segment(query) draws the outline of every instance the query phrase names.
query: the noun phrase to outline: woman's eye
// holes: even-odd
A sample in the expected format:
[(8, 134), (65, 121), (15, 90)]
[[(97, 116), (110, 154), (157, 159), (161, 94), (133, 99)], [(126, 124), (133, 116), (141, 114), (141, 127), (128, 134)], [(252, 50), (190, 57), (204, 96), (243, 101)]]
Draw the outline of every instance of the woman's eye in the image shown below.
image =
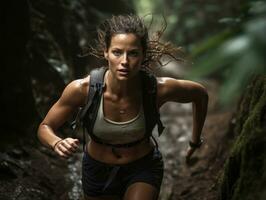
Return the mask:
[(116, 56), (120, 56), (121, 54), (121, 52), (119, 51), (113, 51), (112, 53)]
[(132, 52), (130, 52), (129, 55), (135, 57), (136, 57), (140, 54), (138, 52), (134, 51)]

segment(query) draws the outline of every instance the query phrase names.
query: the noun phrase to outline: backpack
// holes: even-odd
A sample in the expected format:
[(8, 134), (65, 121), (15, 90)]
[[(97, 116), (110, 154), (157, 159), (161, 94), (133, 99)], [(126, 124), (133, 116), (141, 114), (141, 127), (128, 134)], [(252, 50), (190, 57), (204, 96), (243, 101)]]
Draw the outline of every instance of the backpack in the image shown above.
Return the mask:
[(142, 139), (130, 143), (122, 144), (111, 144), (103, 142), (100, 138), (93, 134), (93, 129), (100, 103), (101, 96), (105, 87), (104, 83), (104, 75), (108, 68), (106, 67), (100, 67), (92, 70), (90, 74), (90, 85), (88, 97), (86, 105), (79, 111), (75, 119), (71, 124), (72, 129), (76, 129), (79, 124), (81, 124), (83, 128), (83, 151), (86, 143), (86, 130), (92, 139), (98, 143), (114, 147), (130, 147), (135, 145), (146, 139), (152, 137), (157, 147), (158, 145), (152, 134), (152, 131), (157, 123), (158, 129), (158, 135), (160, 136), (164, 129), (164, 127), (160, 119), (160, 114), (158, 109), (156, 100), (157, 94), (157, 84), (156, 77), (149, 72), (145, 70), (140, 70), (141, 77), (142, 83), (142, 90), (143, 104), (145, 123), (146, 130), (145, 135)]

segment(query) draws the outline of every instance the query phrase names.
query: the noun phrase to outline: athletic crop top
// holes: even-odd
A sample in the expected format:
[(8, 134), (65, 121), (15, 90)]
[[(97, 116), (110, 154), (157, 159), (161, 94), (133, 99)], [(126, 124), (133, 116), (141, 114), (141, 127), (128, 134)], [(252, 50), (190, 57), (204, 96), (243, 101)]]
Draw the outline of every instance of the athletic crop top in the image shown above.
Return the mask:
[(104, 115), (103, 110), (103, 94), (101, 97), (100, 104), (93, 130), (93, 134), (100, 138), (102, 140), (107, 143), (116, 144), (121, 144), (133, 142), (142, 139), (145, 135), (145, 121), (143, 108), (142, 105), (140, 111), (137, 116), (130, 120), (125, 122), (116, 122), (106, 118)]

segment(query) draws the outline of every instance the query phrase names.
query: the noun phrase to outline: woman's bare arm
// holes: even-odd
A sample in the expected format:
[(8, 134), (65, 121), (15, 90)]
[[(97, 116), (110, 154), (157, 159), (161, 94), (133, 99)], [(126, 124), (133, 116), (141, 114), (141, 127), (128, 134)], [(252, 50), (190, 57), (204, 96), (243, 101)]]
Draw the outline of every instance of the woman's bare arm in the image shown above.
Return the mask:
[[(39, 126), (38, 133), (38, 138), (45, 146), (53, 148), (56, 145), (57, 148), (54, 149), (60, 156), (67, 157), (75, 151), (78, 146), (78, 140), (71, 138), (67, 138), (63, 140), (58, 136), (57, 136), (56, 132), (65, 122), (77, 109), (85, 104), (87, 96), (88, 90), (89, 80), (89, 76), (88, 78), (77, 80), (70, 83), (64, 90), (60, 98), (51, 108), (48, 112), (44, 119)], [(57, 145), (59, 140), (61, 145)]]
[[(207, 112), (208, 100), (208, 94), (204, 86), (198, 83), (192, 81), (182, 80), (178, 80), (170, 78), (158, 78), (158, 101), (159, 107), (166, 102), (171, 101), (182, 103), (187, 103), (191, 102), (193, 110), (193, 128), (192, 137), (191, 141), (197, 145), (200, 141), (201, 132), (203, 127)], [(193, 153), (191, 149), (190, 153), (189, 158)]]

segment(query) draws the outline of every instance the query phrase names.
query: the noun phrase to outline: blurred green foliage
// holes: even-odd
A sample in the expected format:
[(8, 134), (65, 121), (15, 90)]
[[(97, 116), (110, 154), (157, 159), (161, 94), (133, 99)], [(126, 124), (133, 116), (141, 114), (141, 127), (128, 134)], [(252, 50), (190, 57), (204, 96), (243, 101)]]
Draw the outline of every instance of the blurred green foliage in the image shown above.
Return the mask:
[(241, 20), (239, 18), (221, 19), (220, 22), (233, 23), (240, 23), (234, 27), (228, 27), (226, 30), (212, 36), (203, 41), (192, 49), (191, 54), (195, 61), (196, 68), (195, 66), (189, 73), (189, 77), (193, 78), (205, 76), (216, 75), (223, 82), (220, 91), (220, 99), (222, 104), (228, 104), (241, 95), (247, 84), (254, 75), (266, 73), (265, 57), (266, 47), (266, 39), (265, 35), (266, 31), (266, 3), (261, 1), (254, 1), (249, 3), (248, 4), (247, 17)]
[(223, 105), (227, 105), (233, 102), (241, 95), (251, 77), (257, 74), (262, 74), (266, 72), (265, 56), (266, 44), (266, 1), (237, 0), (231, 1), (227, 0), (223, 1), (216, 0), (212, 1), (205, 0), (201, 1), (184, 0), (174, 1), (175, 0), (153, 1), (145, 1), (145, 10), (141, 3), (136, 3), (137, 12), (141, 15), (149, 13), (164, 15), (168, 23), (167, 31), (165, 33), (165, 39), (170, 40), (176, 44), (184, 47), (192, 58), (194, 64), (188, 72), (186, 78), (193, 79), (198, 79), (203, 77), (214, 78), (220, 81), (221, 85), (220, 94), (220, 101)]

